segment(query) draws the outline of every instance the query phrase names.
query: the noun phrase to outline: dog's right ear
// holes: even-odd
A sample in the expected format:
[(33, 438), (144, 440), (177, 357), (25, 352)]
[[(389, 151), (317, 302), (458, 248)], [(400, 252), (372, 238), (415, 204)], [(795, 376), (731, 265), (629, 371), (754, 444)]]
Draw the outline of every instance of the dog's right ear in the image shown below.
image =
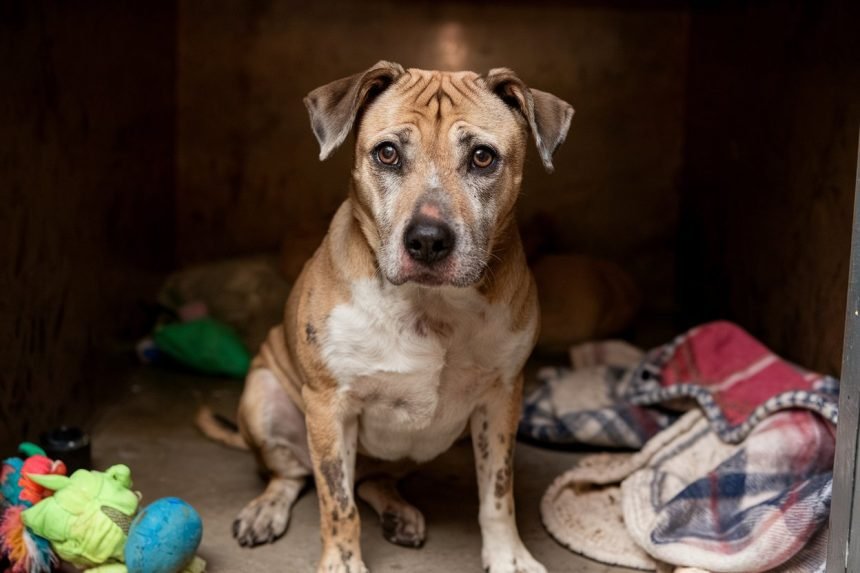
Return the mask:
[(303, 100), (309, 112), (312, 129), (320, 145), (320, 160), (325, 160), (347, 137), (354, 123), (360, 109), (405, 72), (401, 65), (386, 61), (380, 61), (363, 72), (331, 82), (312, 91)]

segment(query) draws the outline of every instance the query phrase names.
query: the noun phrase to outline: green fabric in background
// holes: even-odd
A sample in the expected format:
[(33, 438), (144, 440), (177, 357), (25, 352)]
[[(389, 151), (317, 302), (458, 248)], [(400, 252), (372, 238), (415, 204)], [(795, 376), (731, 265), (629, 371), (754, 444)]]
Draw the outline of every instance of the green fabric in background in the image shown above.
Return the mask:
[(186, 367), (203, 373), (215, 375), (224, 375), (236, 378), (243, 378), (249, 370), (251, 357), (236, 333), (229, 326), (209, 317), (192, 321), (168, 324), (157, 329), (153, 336), (156, 345), (161, 351)]

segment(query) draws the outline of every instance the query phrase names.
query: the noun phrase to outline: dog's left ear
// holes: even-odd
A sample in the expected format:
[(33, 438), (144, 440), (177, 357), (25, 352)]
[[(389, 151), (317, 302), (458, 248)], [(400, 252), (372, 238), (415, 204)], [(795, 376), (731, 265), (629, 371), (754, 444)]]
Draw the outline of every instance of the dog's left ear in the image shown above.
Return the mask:
[(404, 69), (399, 64), (385, 61), (380, 61), (363, 72), (331, 82), (312, 91), (303, 100), (309, 112), (312, 129), (320, 145), (320, 160), (325, 160), (347, 137), (361, 108), (404, 73)]
[(572, 105), (549, 93), (529, 88), (512, 70), (505, 68), (497, 68), (491, 70), (484, 79), (488, 88), (510, 105), (521, 112), (527, 121), (534, 136), (540, 156), (545, 168), (549, 172), (553, 172), (552, 156), (566, 138), (574, 112)]

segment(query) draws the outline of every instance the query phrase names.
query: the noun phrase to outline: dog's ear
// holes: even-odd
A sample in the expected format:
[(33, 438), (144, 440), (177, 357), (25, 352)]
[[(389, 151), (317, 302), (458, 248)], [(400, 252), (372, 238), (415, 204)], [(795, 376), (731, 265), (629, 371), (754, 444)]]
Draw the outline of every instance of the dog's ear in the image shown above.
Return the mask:
[(404, 69), (398, 64), (385, 61), (380, 61), (363, 72), (331, 82), (312, 91), (303, 100), (309, 112), (312, 129), (320, 145), (320, 160), (325, 160), (347, 137), (361, 108), (404, 73)]
[(529, 88), (512, 70), (505, 68), (497, 68), (491, 70), (484, 79), (488, 89), (500, 97), (509, 105), (520, 111), (527, 121), (533, 134), (542, 161), (548, 173), (553, 171), (552, 156), (557, 149), (565, 140), (574, 112), (572, 105), (549, 93)]

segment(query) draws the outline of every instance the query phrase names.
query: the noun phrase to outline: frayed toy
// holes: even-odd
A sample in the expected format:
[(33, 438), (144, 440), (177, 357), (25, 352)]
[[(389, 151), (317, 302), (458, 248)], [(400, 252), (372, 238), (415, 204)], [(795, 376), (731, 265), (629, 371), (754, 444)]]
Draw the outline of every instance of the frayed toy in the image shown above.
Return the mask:
[(57, 559), (51, 548), (50, 544), (47, 540), (32, 533), (25, 526), (21, 518), (21, 514), (24, 510), (24, 506), (11, 506), (5, 510), (0, 518), (0, 551), (10, 563), (9, 573), (49, 573), (57, 563)]
[(49, 573), (57, 563), (57, 558), (47, 540), (26, 528), (22, 517), (22, 513), (53, 493), (32, 479), (32, 475), (64, 475), (66, 471), (65, 465), (59, 461), (54, 461), (46, 457), (41, 449), (33, 444), (25, 443), (20, 448), (23, 458), (10, 458), (4, 461), (0, 470), (0, 558), (4, 558), (10, 563), (6, 573)]
[(138, 513), (140, 494), (132, 490), (131, 470), (125, 465), (115, 465), (104, 472), (80, 470), (68, 477), (58, 475), (30, 476), (37, 483), (55, 493), (22, 513), (23, 521), (30, 530), (49, 540), (56, 554), (64, 561), (93, 573), (203, 573), (206, 563), (194, 555), (202, 537), (202, 522), (196, 511), (186, 503), (174, 498), (160, 499)]

